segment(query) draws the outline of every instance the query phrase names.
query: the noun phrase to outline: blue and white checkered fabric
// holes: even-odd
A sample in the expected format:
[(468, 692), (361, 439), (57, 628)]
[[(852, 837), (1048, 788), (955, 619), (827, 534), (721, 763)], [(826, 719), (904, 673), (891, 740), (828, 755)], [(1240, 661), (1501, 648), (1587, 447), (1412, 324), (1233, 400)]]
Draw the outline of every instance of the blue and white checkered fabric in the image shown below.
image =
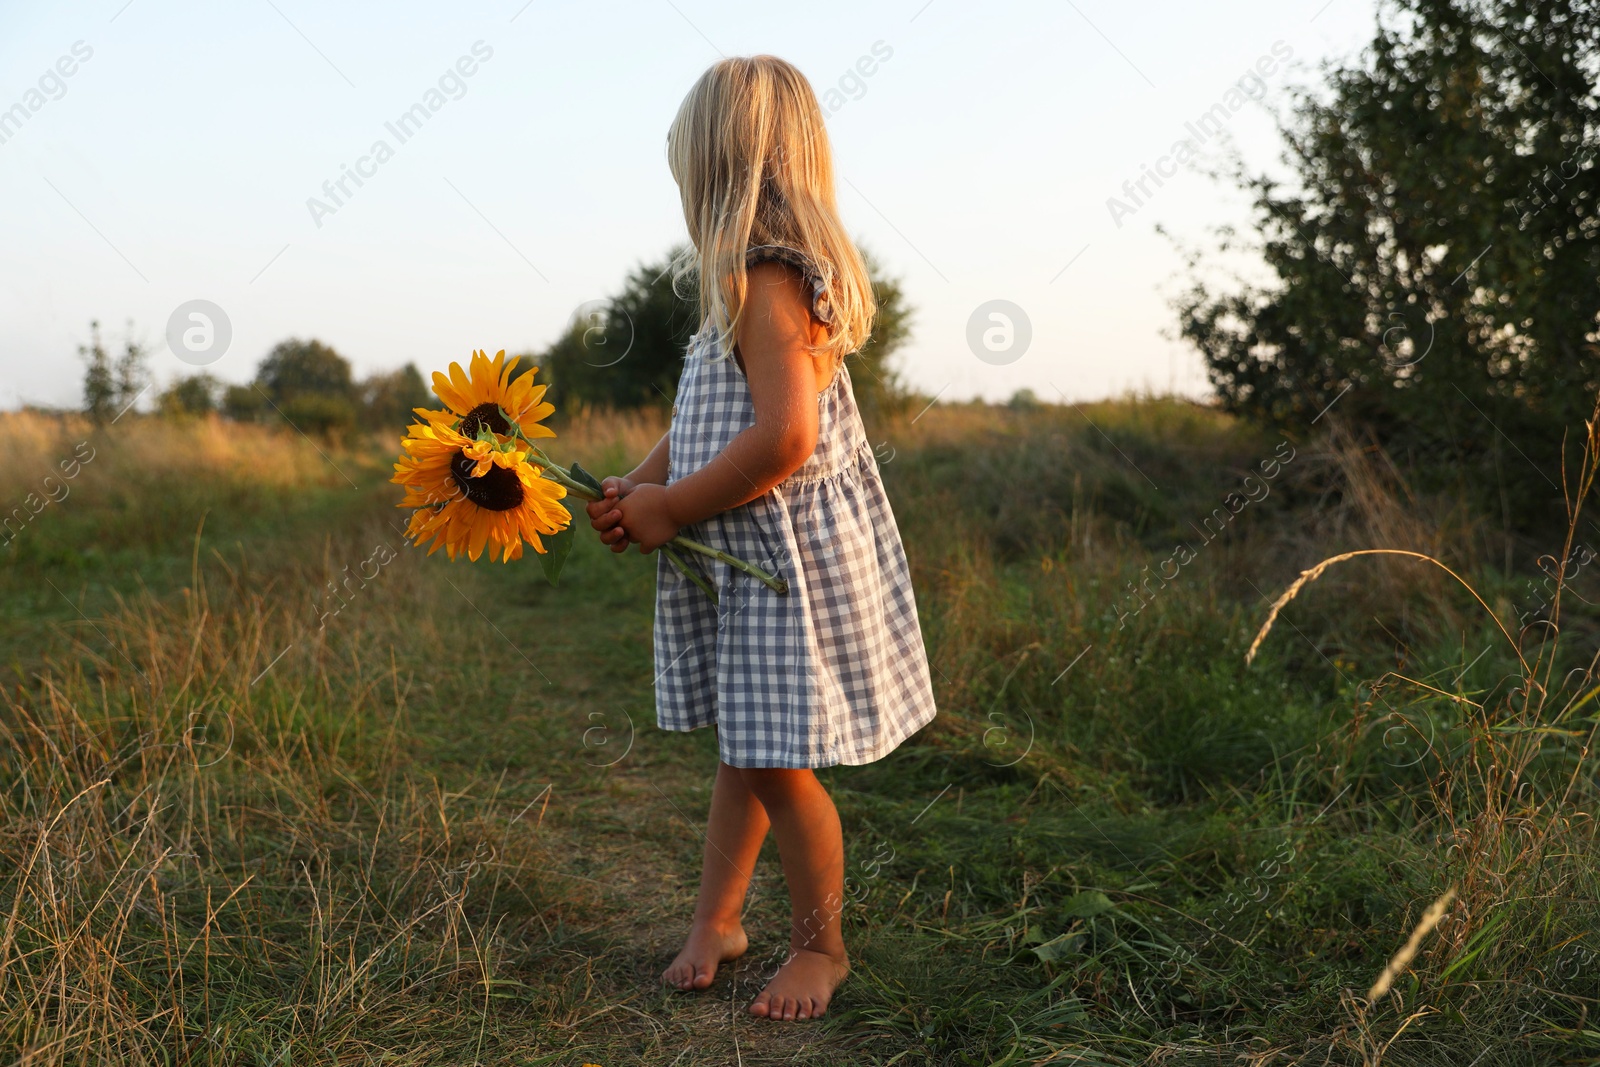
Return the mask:
[[(819, 399), (819, 438), (814, 454), (784, 482), (755, 500), (683, 529), (682, 533), (786, 578), (791, 591), (783, 597), (733, 567), (692, 553), (688, 562), (706, 574), (720, 594), (716, 605), (659, 552), (654, 644), (658, 725), (680, 732), (716, 724), (721, 761), (743, 768), (810, 768), (877, 761), (932, 719), (936, 711), (908, 568), (898, 531), (854, 399), (848, 371), (842, 365)], [(689, 344), (670, 429), (669, 483), (710, 463), (755, 418), (749, 387), (735, 360), (718, 356), (714, 330), (704, 329)]]

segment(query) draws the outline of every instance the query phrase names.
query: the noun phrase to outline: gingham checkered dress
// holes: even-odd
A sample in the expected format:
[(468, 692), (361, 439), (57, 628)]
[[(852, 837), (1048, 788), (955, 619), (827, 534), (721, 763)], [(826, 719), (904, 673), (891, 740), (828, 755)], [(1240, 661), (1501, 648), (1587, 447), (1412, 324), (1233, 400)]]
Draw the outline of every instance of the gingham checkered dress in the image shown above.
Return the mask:
[[(815, 452), (791, 476), (763, 496), (680, 531), (787, 579), (791, 591), (782, 597), (750, 576), (708, 557), (684, 553), (720, 593), (718, 605), (659, 552), (654, 634), (658, 726), (679, 732), (716, 724), (721, 761), (742, 768), (808, 768), (872, 762), (884, 756), (936, 715), (927, 662), (903, 547), (853, 395), (849, 373), (842, 365), (819, 399), (819, 434)], [(706, 328), (690, 341), (670, 427), (669, 483), (706, 465), (755, 419), (749, 387), (735, 360), (718, 352), (714, 330)], [(801, 267), (814, 285), (814, 313), (825, 322), (830, 314), (824, 284), (798, 251), (768, 248), (752, 250), (751, 262), (774, 257)]]

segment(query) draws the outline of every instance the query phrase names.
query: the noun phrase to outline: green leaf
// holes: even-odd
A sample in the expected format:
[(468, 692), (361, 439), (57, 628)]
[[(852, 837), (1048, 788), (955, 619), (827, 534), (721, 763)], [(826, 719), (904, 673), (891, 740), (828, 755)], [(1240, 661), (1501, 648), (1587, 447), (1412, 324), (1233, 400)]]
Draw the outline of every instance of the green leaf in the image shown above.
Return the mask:
[(1086, 939), (1082, 932), (1061, 935), (1033, 948), (1032, 951), (1042, 962), (1052, 962), (1075, 954)]
[(1448, 979), (1498, 943), (1498, 933), (1512, 915), (1510, 909), (1502, 908), (1489, 918), (1484, 924), (1468, 941), (1464, 947), (1465, 951), (1448, 965), (1441, 974), (1442, 979)]
[(589, 487), (598, 493), (603, 491), (600, 481), (592, 474), (584, 469), (575, 461), (571, 466), (569, 473), (573, 479)]
[(548, 582), (553, 586), (557, 586), (559, 576), (571, 551), (575, 536), (573, 527), (569, 522), (568, 526), (557, 534), (540, 538), (547, 551), (537, 555), (544, 574)]
[(1074, 895), (1062, 904), (1063, 917), (1087, 919), (1112, 909), (1115, 905), (1104, 893), (1097, 891), (1085, 891)]

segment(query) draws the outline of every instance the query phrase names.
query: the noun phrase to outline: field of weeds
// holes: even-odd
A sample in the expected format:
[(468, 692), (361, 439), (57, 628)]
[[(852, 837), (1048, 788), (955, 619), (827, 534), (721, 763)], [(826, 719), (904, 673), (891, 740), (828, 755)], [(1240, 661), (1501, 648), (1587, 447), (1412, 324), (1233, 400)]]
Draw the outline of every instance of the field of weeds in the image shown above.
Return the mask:
[[(702, 995), (665, 991), (657, 979), (688, 925), (715, 756), (713, 737), (654, 729), (650, 636), (654, 560), (612, 554), (582, 535), (558, 589), (532, 563), (455, 565), (406, 546), (388, 472), (392, 440), (342, 447), (260, 427), (130, 416), (107, 428), (29, 414), (0, 416), (4, 696), (0, 704), (0, 1058), (20, 1064), (1212, 1064), (1491, 1065), (1600, 1062), (1600, 865), (1595, 846), (1596, 528), (1586, 511), (1598, 442), (1584, 427), (1520, 475), (1565, 486), (1572, 531), (1539, 539), (1412, 489), (1379, 451), (1328, 426), (1310, 438), (1263, 435), (1202, 406), (1153, 398), (1078, 407), (955, 405), (884, 419), (870, 429), (912, 564), (941, 716), (884, 762), (822, 773), (845, 822), (852, 973), (822, 1022), (776, 1025), (742, 1013), (787, 937), (783, 883), (769, 841), (746, 915), (752, 951)], [(604, 474), (632, 465), (664, 427), (652, 414), (579, 416), (560, 428), (560, 453)], [(1249, 664), (1245, 656), (1291, 582), (1323, 560), (1376, 548), (1330, 565), (1283, 604)]]

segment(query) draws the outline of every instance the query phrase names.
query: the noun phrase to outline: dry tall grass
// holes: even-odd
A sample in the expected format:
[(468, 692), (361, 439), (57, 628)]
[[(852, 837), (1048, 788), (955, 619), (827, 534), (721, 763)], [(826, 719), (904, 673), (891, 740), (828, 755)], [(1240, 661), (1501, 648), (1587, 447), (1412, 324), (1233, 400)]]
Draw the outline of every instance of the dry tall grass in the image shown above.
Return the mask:
[[(170, 421), (129, 415), (102, 429), (82, 416), (23, 412), (0, 416), (0, 447), (8, 459), (0, 473), (0, 500), (11, 501), (31, 492), (49, 493), (45, 478), (67, 483), (71, 492), (81, 487), (104, 493), (113, 483), (130, 481), (139, 489), (152, 478), (177, 476), (196, 481), (238, 481), (269, 488), (333, 483), (338, 478), (312, 440), (263, 426), (230, 422), (215, 418)], [(79, 470), (74, 478), (66, 475), (73, 465)]]
[[(374, 543), (402, 544), (383, 517), (370, 517), (270, 555), (230, 560), (197, 537), (189, 582), (179, 595), (138, 594), (101, 614), (69, 618), (36, 665), (4, 687), (0, 731), (0, 1043), (23, 1064), (169, 1064), (175, 1062), (299, 1062), (328, 1055), (377, 1059), (403, 1047), (397, 1062), (438, 1063), (460, 1033), (435, 1026), (429, 1011), (470, 1019), (497, 993), (484, 935), (485, 915), (532, 917), (540, 806), (518, 798), (447, 794), (413, 767), (412, 668), (393, 657), (396, 647), (453, 647), (427, 617), (407, 617), (409, 606), (426, 600), (416, 554), (402, 554), (352, 585), (348, 565), (371, 558)], [(78, 439), (95, 449), (55, 508), (92, 508), (104, 539), (119, 537), (103, 523), (123, 493), (142, 504), (124, 523), (131, 538), (147, 523), (157, 490), (183, 495), (185, 521), (228, 502), (234, 485), (255, 511), (315, 490), (350, 492), (339, 473), (372, 460), (291, 435), (210, 421), (177, 424), (132, 419), (94, 435), (76, 419), (0, 418), (0, 440), (24, 458), (6, 471), (5, 492), (22, 493)], [(447, 671), (473, 663), (471, 652), (450, 660)]]
[[(452, 648), (450, 633), (413, 608), (429, 600), (420, 553), (409, 553), (383, 499), (356, 524), (314, 525), (264, 552), (231, 553), (203, 538), (197, 516), (226, 513), (271, 523), (310, 494), (368, 496), (397, 444), (385, 436), (348, 448), (271, 428), (204, 419), (176, 422), (132, 416), (98, 430), (80, 417), (0, 416), (0, 447), (13, 459), (0, 474), (0, 496), (25, 510), (13, 525), (41, 553), (62, 536), (57, 519), (85, 518), (84, 536), (110, 546), (194, 541), (189, 583), (178, 598), (143, 592), (67, 623), (28, 677), (5, 687), (0, 724), (0, 877), (0, 1043), (27, 1064), (166, 1064), (174, 1061), (291, 1063), (327, 1055), (431, 1064), (451, 1059), (501, 989), (485, 922), (541, 924), (538, 824), (548, 798), (448, 795), (414, 768), (409, 692), (489, 662), (492, 650)], [(552, 450), (606, 473), (624, 457), (642, 457), (666, 428), (660, 412), (568, 414)], [(396, 649), (447, 655), (418, 682), (415, 663), (396, 660)]]
[[(1579, 714), (1600, 698), (1600, 651), (1563, 673), (1562, 603), (1571, 574), (1558, 566), (1548, 615), (1525, 626), (1499, 616), (1483, 595), (1457, 573), (1426, 553), (1378, 547), (1335, 555), (1304, 571), (1275, 602), (1246, 654), (1247, 662), (1255, 656), (1285, 606), (1332, 567), (1362, 557), (1409, 561), (1449, 575), (1490, 620), (1519, 667), (1514, 675), (1483, 691), (1450, 690), (1400, 671), (1390, 671), (1372, 683), (1375, 694), (1388, 690), (1456, 711), (1447, 738), (1426, 737), (1431, 773), (1426, 781), (1434, 819), (1443, 826), (1444, 857), (1438, 880), (1450, 888), (1427, 910), (1413, 935), (1374, 984), (1365, 1001), (1350, 998), (1352, 1039), (1367, 1067), (1378, 1067), (1397, 1035), (1429, 1013), (1449, 983), (1498, 985), (1503, 979), (1489, 963), (1508, 971), (1524, 948), (1510, 941), (1517, 909), (1545, 910), (1547, 932), (1562, 928), (1554, 913), (1561, 901), (1583, 900), (1593, 873), (1588, 864), (1569, 860), (1593, 845), (1595, 828), (1590, 808), (1598, 797), (1590, 755), (1600, 726), (1600, 716)], [(1586, 428), (1576, 472), (1563, 470), (1568, 522), (1560, 560), (1572, 559), (1600, 467), (1600, 407), (1599, 403)], [(1438, 926), (1441, 936), (1413, 993), (1422, 1004), (1401, 1012), (1396, 1026), (1377, 1023), (1370, 1015), (1415, 958), (1424, 936)]]
[[(1580, 1024), (1594, 968), (1564, 907), (1593, 886), (1593, 665), (1569, 677), (1556, 668), (1561, 604), (1524, 633), (1508, 623), (1514, 680), (1488, 685), (1457, 652), (1457, 628), (1493, 629), (1451, 578), (1416, 579), (1431, 564), (1399, 563), (1394, 584), (1343, 564), (1289, 605), (1255, 668), (1239, 666), (1272, 588), (1323, 557), (1385, 544), (1447, 561), (1504, 620), (1503, 593), (1473, 557), (1474, 525), (1437, 501), (1417, 500), (1371, 448), (1332, 437), (1303, 443), (1270, 492), (1202, 546), (1197, 527), (1278, 442), (1197, 405), (1155, 402), (1012, 410), (955, 405), (885, 419), (871, 428), (913, 566), (942, 715), (930, 733), (882, 765), (839, 773), (849, 849), (891, 841), (898, 856), (864, 882), (874, 903), (851, 917), (862, 961), (837, 1062), (998, 1062), (1267, 1061), (1454, 1064), (1480, 1033), (1505, 1043)], [(452, 566), (403, 549), (386, 470), (394, 439), (334, 446), (253, 427), (129, 419), (92, 438), (96, 454), (0, 560), (0, 589), (54, 610), (3, 619), (14, 653), (0, 704), (0, 1050), (25, 1064), (240, 1062), (495, 1062), (524, 1054), (513, 1041), (538, 1035), (531, 1062), (614, 1061), (566, 1054), (580, 1038), (633, 1052), (711, 1033), (709, 1020), (641, 999), (656, 962), (622, 934), (639, 919), (635, 900), (599, 914), (589, 882), (564, 878), (580, 849), (550, 845), (552, 826), (591, 834), (630, 863), (617, 883), (639, 900), (695, 872), (694, 792), (705, 754), (690, 739), (650, 737), (615, 768), (540, 753), (545, 725), (566, 713), (570, 746), (588, 744), (590, 700), (615, 700), (612, 673), (644, 672), (634, 709), (648, 717), (648, 654), (612, 640), (619, 619), (647, 634), (648, 564), (580, 546), (558, 592), (515, 577), (538, 569)], [(665, 430), (664, 413), (569, 412), (550, 451), (603, 475), (627, 470)], [(78, 421), (0, 417), (0, 439), (15, 457), (0, 483), (17, 503), (90, 432)], [(1429, 903), (1453, 884), (1460, 895), (1379, 1004), (1355, 1003)], [(1389, 766), (1386, 699), (1425, 746), (1416, 766)], [(593, 791), (565, 811), (536, 787), (564, 761)], [(682, 867), (639, 822), (665, 796), (661, 819), (686, 841)], [(1451, 1041), (1431, 1060), (1408, 1041), (1448, 1016)], [(1183, 538), (1201, 554), (1174, 579), (1150, 577)], [(535, 670), (573, 694), (564, 709), (536, 704)], [(346, 583), (380, 543), (397, 550), (376, 579)], [(473, 609), (494, 596), (513, 620), (508, 640)], [(516, 706), (475, 732), (480, 700)], [(1348, 985), (1352, 1016), (1331, 1041), (1327, 1031)], [(1575, 501), (1592, 491), (1594, 429)], [(159, 572), (148, 591), (125, 575), (135, 565)], [(556, 629), (543, 612), (558, 595), (570, 606)], [(467, 768), (446, 788), (422, 768)], [(1139, 583), (1148, 603), (1126, 618), (1128, 588)], [(94, 544), (127, 557), (74, 558)]]
[(668, 413), (657, 407), (615, 411), (584, 406), (571, 411), (561, 412), (554, 425), (558, 435), (550, 450), (553, 459), (570, 462), (574, 459), (587, 465), (597, 465), (608, 461), (626, 467), (618, 470), (595, 470), (596, 475), (625, 474), (626, 469), (644, 458), (668, 428)]

